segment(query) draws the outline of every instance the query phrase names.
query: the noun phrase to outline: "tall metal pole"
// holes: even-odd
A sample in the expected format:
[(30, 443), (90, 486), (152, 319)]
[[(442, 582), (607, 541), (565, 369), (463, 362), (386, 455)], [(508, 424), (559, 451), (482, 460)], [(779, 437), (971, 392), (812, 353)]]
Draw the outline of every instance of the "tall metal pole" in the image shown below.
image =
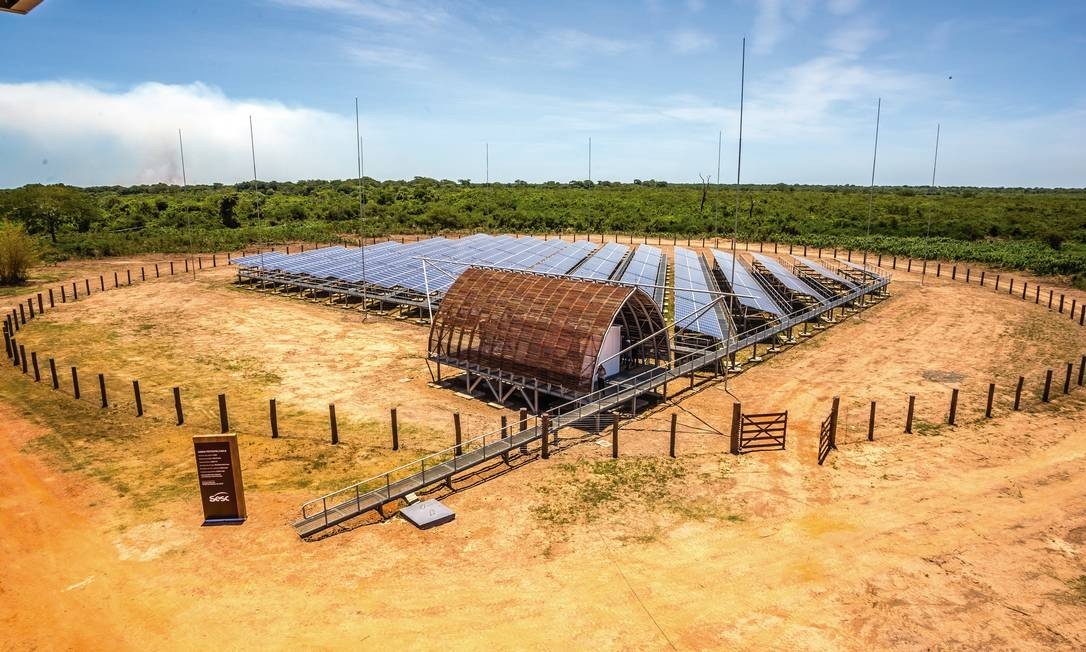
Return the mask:
[(485, 149), (486, 174), (485, 172), (486, 185), (489, 186), (489, 144), (487, 141)]
[(368, 317), (368, 300), (366, 288), (366, 267), (365, 254), (366, 250), (364, 228), (364, 185), (363, 162), (363, 147), (360, 132), (358, 99), (356, 96), (355, 100), (356, 128), (356, 149), (358, 169), (359, 209), (360, 220), (359, 225), (359, 230), (362, 237), (361, 262), (363, 302), (363, 312)]
[[(737, 254), (737, 244), (740, 204), (740, 186), (742, 143), (743, 115), (745, 88), (745, 36), (742, 41), (741, 78), (740, 115), (737, 156), (736, 199), (735, 220), (732, 244), (731, 279), (735, 280), (735, 270)], [(734, 315), (735, 307), (735, 295), (736, 289), (731, 287), (730, 310)]]
[(592, 179), (592, 140), (590, 136), (588, 139), (588, 180), (591, 181)]
[[(255, 154), (255, 142), (252, 117), (250, 114), (249, 119), (250, 133), (251, 151), (253, 171), (254, 191), (259, 192), (258, 188), (256, 163)], [(255, 200), (258, 214), (258, 222), (262, 221), (262, 212), (259, 200)], [(263, 247), (261, 247), (261, 270), (263, 274), (264, 260), (264, 256)]]
[(866, 231), (869, 238), (873, 211), (873, 193), (877, 156), (877, 151), (879, 131), (879, 126), (881, 115), (881, 96), (877, 104), (877, 113), (873, 157), (869, 195), (869, 211)]
[[(180, 157), (183, 181), (183, 188), (187, 188), (187, 178), (184, 155), (182, 131), (180, 127), (178, 130)], [(191, 221), (191, 212), (186, 210), (186, 220), (190, 243), (190, 261), (194, 254), (194, 242)], [(195, 280), (195, 265), (190, 265), (193, 270), (193, 275)]]
[[(935, 186), (938, 155), (941, 128), (941, 124), (937, 123), (937, 130), (933, 163), (932, 179), (930, 189), (933, 190)], [(928, 248), (928, 254), (930, 257), (931, 249), (930, 234), (931, 230), (932, 212), (929, 207), (927, 219), (926, 237)], [(925, 274), (922, 274), (922, 285), (924, 284)]]

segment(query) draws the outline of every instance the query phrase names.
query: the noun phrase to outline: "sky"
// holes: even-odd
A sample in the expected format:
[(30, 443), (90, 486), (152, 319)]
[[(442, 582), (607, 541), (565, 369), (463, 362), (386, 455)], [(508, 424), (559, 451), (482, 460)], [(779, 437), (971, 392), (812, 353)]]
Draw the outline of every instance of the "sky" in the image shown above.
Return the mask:
[[(591, 178), (624, 181), (655, 178), (680, 183), (717, 178), (718, 137), (722, 145), (719, 181), (751, 183), (870, 184), (878, 117), (877, 185), (928, 185), (931, 181), (938, 127), (937, 185), (1084, 187), (1086, 178), (1086, 3), (1033, 1), (679, 0), (496, 2), (425, 0), (232, 0), (228, 2), (180, 2), (46, 0), (28, 16), (0, 14), (0, 188), (38, 182), (95, 185), (182, 182), (178, 129), (183, 141), (188, 183), (235, 182), (253, 178), (253, 149), (258, 179), (352, 178), (358, 174), (355, 110), (357, 96), (366, 176), (381, 179), (435, 178), (485, 180), (500, 182), (588, 179), (588, 140), (592, 141)], [(746, 39), (741, 161), (738, 166), (742, 43)]]

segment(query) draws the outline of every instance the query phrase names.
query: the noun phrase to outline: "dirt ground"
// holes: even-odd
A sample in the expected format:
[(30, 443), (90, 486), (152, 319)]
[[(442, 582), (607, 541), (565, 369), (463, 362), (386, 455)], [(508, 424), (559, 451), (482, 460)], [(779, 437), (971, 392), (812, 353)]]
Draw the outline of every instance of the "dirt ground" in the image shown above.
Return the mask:
[[(1086, 388), (1062, 395), (1063, 365), (1086, 353), (1086, 333), (1069, 319), (988, 289), (897, 273), (890, 299), (721, 383), (705, 383), (622, 428), (620, 460), (610, 461), (610, 444), (569, 430), (549, 461), (532, 456), (464, 479), (434, 494), (458, 513), (454, 523), (422, 533), (399, 519), (361, 523), (315, 542), (300, 541), (289, 526), (303, 500), (450, 443), (450, 412), (460, 410), (468, 433), (492, 429), (503, 411), (428, 385), (423, 327), (233, 288), (227, 270), (107, 292), (46, 315), (21, 333), (25, 343), (85, 372), (83, 401), (33, 384), (9, 365), (0, 370), (0, 626), (2, 648), (316, 647), (519, 648), (1082, 649), (1086, 644)], [(189, 437), (218, 429), (213, 396), (226, 391), (241, 443), (250, 519), (241, 527), (202, 528)], [(726, 436), (733, 400), (750, 412), (789, 410), (788, 449), (731, 457)], [(817, 432), (835, 394), (842, 401), (839, 447), (820, 468), (816, 463)], [(175, 427), (168, 389), (178, 384), (192, 400), (187, 426)], [(406, 449), (395, 455), (388, 449), (387, 409), (400, 408)], [(343, 443), (335, 448), (326, 442), (328, 402), (337, 403)], [(266, 400), (279, 400), (284, 438), (267, 437)], [(149, 416), (132, 415), (129, 380), (141, 378)], [(107, 410), (97, 408), (97, 371), (107, 372), (113, 401)], [(679, 414), (678, 457), (666, 457), (670, 414)], [(1053, 402), (1039, 402), (1044, 369), (1057, 369)], [(918, 397), (914, 435), (902, 433), (908, 394)], [(961, 390), (957, 427), (944, 424), (952, 386)], [(982, 417), (988, 382), (998, 384), (994, 419)], [(1010, 410), (1017, 376), (1027, 377), (1022, 412)], [(868, 408), (877, 400), (875, 442), (866, 441)]]

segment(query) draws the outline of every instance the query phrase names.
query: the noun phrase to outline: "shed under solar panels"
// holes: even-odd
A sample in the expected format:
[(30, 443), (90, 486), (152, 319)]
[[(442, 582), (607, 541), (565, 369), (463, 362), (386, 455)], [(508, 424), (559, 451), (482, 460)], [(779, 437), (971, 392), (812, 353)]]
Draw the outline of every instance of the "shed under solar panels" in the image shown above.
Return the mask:
[(739, 258), (733, 261), (731, 253), (712, 249), (712, 255), (715, 263), (714, 272), (722, 290), (734, 294), (727, 299), (732, 318), (743, 331), (776, 319), (785, 318), (786, 311), (767, 287), (758, 282), (754, 275)]
[(754, 260), (752, 270), (762, 282), (773, 288), (789, 310), (789, 312), (817, 305), (826, 301), (828, 297), (792, 272), (788, 267), (773, 257), (758, 253), (751, 253)]
[(664, 302), (664, 286), (666, 278), (667, 258), (660, 249), (646, 244), (638, 245), (632, 256), (628, 258), (624, 268), (618, 275), (618, 280), (623, 283), (635, 284), (650, 296), (659, 307), (663, 308)]
[(674, 248), (675, 324), (677, 328), (696, 333), (718, 340), (724, 340), (727, 336), (726, 328), (722, 324), (722, 312), (717, 309), (721, 302), (713, 302), (719, 295), (714, 293), (708, 276), (708, 272), (701, 258), (695, 252), (679, 247)]

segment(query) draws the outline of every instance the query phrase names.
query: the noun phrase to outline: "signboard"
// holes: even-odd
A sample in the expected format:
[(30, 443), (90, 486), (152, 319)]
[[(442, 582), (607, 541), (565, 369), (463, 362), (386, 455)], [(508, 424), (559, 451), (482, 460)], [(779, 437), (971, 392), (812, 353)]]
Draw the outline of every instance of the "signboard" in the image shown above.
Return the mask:
[(245, 522), (246, 512), (236, 433), (220, 435), (198, 435), (193, 437), (196, 464), (202, 504), (205, 518), (204, 525), (227, 524), (235, 524)]

